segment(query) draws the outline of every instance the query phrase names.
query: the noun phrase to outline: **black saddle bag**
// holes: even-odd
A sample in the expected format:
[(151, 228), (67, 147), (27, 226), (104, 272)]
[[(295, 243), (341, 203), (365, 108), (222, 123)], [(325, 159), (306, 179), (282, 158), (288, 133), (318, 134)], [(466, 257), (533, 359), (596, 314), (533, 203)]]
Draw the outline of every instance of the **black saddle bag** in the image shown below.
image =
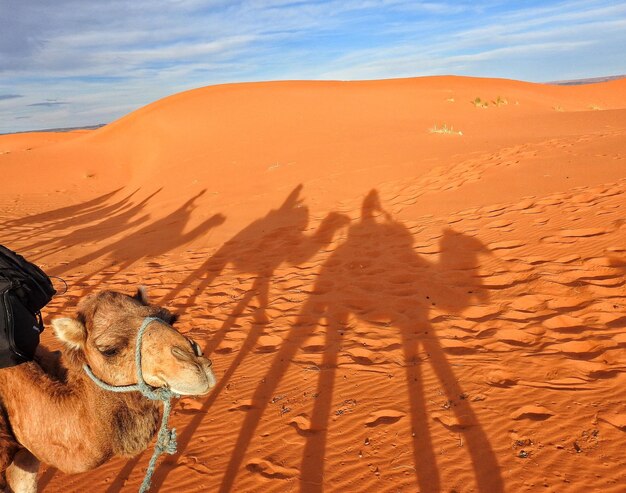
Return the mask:
[(4, 246), (0, 245), (0, 368), (10, 367), (33, 359), (35, 351), (39, 343), (40, 335), (44, 328), (40, 311), (50, 300), (56, 292), (48, 276), (38, 267)]

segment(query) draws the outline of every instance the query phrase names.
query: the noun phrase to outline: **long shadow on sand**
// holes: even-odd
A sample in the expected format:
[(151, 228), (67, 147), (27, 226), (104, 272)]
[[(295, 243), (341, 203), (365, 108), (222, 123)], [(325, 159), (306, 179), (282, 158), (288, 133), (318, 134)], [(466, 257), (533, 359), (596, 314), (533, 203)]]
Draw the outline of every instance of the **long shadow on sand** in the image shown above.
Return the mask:
[[(35, 228), (36, 234), (39, 239), (24, 246), (24, 250), (36, 252), (29, 257), (33, 260), (40, 260), (65, 249), (85, 241), (94, 242), (103, 241), (110, 237), (112, 232), (135, 227), (149, 220), (149, 216), (141, 213), (150, 200), (161, 191), (158, 190), (139, 202), (133, 204), (131, 200), (138, 190), (113, 203), (107, 204), (76, 216), (60, 216)], [(70, 231), (64, 234), (58, 232)], [(31, 234), (31, 239), (36, 235)]]
[[(142, 209), (151, 198), (159, 192), (157, 191), (140, 202), (95, 225), (88, 226), (77, 232), (79, 235), (100, 233), (109, 234), (113, 231), (118, 232), (147, 223), (146, 225), (127, 234), (83, 256), (74, 259), (65, 265), (48, 268), (49, 275), (57, 276), (74, 269), (87, 266), (96, 259), (108, 258), (115, 268), (99, 279), (99, 283), (105, 283), (143, 259), (164, 254), (205, 234), (211, 229), (223, 223), (226, 218), (220, 214), (215, 214), (187, 232), (182, 233), (196, 207), (195, 203), (206, 191), (200, 192), (188, 200), (175, 210), (161, 219), (150, 221), (147, 215), (139, 216)], [(96, 272), (89, 272), (73, 282), (77, 285), (85, 285), (84, 295), (92, 290), (86, 286)], [(67, 241), (69, 247), (77, 238), (71, 234)]]
[(452, 313), (458, 313), (476, 299), (486, 301), (487, 295), (480, 287), (477, 275), (479, 253), (488, 253), (477, 239), (446, 229), (440, 239), (440, 261), (436, 264), (426, 261), (415, 252), (411, 232), (382, 209), (377, 192), (372, 189), (363, 202), (361, 219), (350, 227), (347, 240), (332, 253), (321, 269), (311, 296), (303, 306), (301, 312), (252, 397), (252, 406), (247, 412), (219, 490), (223, 493), (233, 491), (234, 482), (258, 426), (271, 399), (298, 351), (314, 332), (322, 318), (327, 320), (325, 349), (317, 383), (317, 396), (311, 418), (311, 432), (307, 433), (300, 470), (301, 491), (320, 492), (324, 490), (324, 462), (328, 428), (340, 346), (347, 331), (346, 322), (350, 313), (360, 319), (374, 311), (389, 313), (389, 325), (399, 329), (403, 349), (412, 435), (414, 464), (419, 491), (435, 493), (443, 490), (430, 433), (422, 368), (427, 364), (431, 366), (445, 392), (451, 409), (461, 426), (474, 471), (478, 490), (483, 493), (498, 493), (504, 491), (500, 469), (493, 450), (445, 355), (434, 328), (429, 322), (428, 313), (433, 305)]
[[(204, 348), (206, 354), (213, 352), (242, 315), (246, 308), (254, 307), (252, 325), (237, 355), (207, 398), (198, 414), (178, 435), (179, 452), (185, 450), (206, 412), (227, 384), (238, 367), (253, 349), (264, 332), (268, 320), (265, 312), (268, 305), (270, 285), (275, 270), (283, 263), (300, 264), (311, 258), (321, 249), (330, 243), (337, 228), (347, 224), (348, 218), (336, 213), (329, 214), (321, 223), (315, 232), (309, 235), (304, 233), (309, 223), (309, 212), (300, 199), (302, 185), (297, 185), (279, 208), (271, 210), (263, 217), (253, 222), (228, 241), (216, 252), (179, 284), (179, 288), (170, 292), (161, 302), (166, 303), (176, 297), (183, 288), (197, 284), (194, 293), (185, 303), (190, 306), (194, 306), (198, 295), (207, 290), (228, 265), (240, 274), (252, 274), (253, 283), (219, 329)], [(106, 492), (111, 493), (128, 477), (139, 461), (139, 457), (128, 462)], [(152, 484), (155, 491), (160, 488), (169, 473), (164, 467), (156, 471)]]
[(37, 228), (36, 233), (40, 233), (39, 228), (57, 228), (58, 222), (69, 221), (76, 221), (80, 223), (86, 223), (84, 217), (93, 214), (101, 218), (104, 207), (108, 207), (108, 201), (122, 189), (118, 189), (113, 191), (99, 196), (86, 202), (80, 203), (22, 217), (5, 221), (1, 226), (8, 227)]
[[(135, 190), (117, 198), (120, 188), (86, 202), (2, 222), (2, 232), (7, 238), (1, 241), (37, 263), (47, 262), (46, 271), (50, 276), (62, 276), (71, 271), (83, 270), (83, 275), (74, 275), (71, 283), (84, 289), (82, 295), (88, 294), (95, 287), (88, 285), (102, 268), (95, 269), (92, 264), (95, 260), (106, 259), (110, 264), (100, 282), (106, 282), (143, 259), (155, 257), (166, 253), (204, 235), (211, 229), (223, 223), (226, 218), (220, 214), (215, 214), (190, 230), (184, 232), (204, 190), (187, 200), (178, 208), (160, 219), (153, 220), (146, 209), (149, 204), (162, 190), (157, 190), (139, 200), (135, 199), (140, 190)], [(88, 254), (76, 257), (67, 263), (54, 265), (49, 259), (55, 254), (84, 243), (103, 246), (93, 248)]]

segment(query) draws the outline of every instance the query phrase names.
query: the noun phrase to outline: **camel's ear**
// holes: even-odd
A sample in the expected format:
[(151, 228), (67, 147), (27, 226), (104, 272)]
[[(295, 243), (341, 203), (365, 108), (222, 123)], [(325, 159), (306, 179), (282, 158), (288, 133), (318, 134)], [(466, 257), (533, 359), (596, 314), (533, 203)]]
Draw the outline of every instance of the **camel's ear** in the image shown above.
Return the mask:
[(147, 288), (144, 286), (140, 286), (137, 290), (136, 294), (133, 297), (141, 303), (146, 306), (150, 304), (147, 292)]
[(57, 338), (73, 349), (80, 349), (84, 344), (87, 334), (85, 327), (80, 321), (70, 318), (60, 318), (52, 320), (52, 325)]

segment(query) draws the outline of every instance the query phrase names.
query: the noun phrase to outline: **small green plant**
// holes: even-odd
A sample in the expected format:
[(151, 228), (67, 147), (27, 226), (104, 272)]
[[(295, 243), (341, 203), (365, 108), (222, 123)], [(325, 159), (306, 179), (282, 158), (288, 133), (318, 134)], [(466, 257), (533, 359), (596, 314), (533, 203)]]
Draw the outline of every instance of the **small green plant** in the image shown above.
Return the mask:
[(504, 105), (508, 105), (508, 100), (505, 98), (500, 97), (502, 96), (498, 96), (496, 100), (491, 102), (496, 106), (499, 107)]
[(452, 126), (448, 127), (445, 123), (440, 127), (439, 127), (435, 124), (436, 125), (428, 130), (432, 133), (446, 134), (463, 135), (462, 131), (455, 131), (453, 127)]
[(486, 101), (482, 101), (480, 97), (476, 97), (472, 102), (472, 104), (476, 107), (487, 108), (489, 103)]

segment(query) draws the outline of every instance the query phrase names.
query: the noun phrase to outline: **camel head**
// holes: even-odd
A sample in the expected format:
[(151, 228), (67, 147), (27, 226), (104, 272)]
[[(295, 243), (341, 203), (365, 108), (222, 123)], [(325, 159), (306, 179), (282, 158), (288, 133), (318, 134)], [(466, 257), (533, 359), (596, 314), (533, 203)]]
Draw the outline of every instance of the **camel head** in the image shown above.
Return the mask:
[(145, 382), (154, 387), (167, 387), (179, 395), (204, 395), (216, 384), (210, 360), (203, 356), (199, 346), (192, 340), (181, 334), (172, 327), (177, 317), (165, 309), (149, 303), (144, 289), (140, 288), (134, 297), (112, 291), (104, 291), (86, 298), (79, 304), (76, 318), (57, 318), (51, 322), (56, 335), (65, 345), (72, 360), (88, 365), (97, 377), (108, 384), (116, 386), (137, 384), (135, 353), (138, 332), (145, 318), (152, 317), (159, 319), (149, 323), (144, 332), (141, 345), (141, 368)]

